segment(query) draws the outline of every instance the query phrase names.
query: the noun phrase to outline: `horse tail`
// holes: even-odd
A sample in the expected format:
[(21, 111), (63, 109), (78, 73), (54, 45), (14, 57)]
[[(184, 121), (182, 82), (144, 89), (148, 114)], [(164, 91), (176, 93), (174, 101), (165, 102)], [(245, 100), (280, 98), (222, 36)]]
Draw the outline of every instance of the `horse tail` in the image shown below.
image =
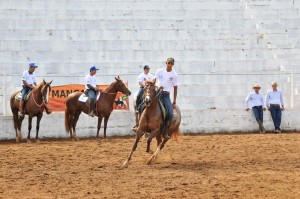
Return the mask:
[(68, 134), (70, 132), (70, 128), (71, 128), (69, 123), (70, 119), (69, 121), (70, 117), (69, 119), (70, 115), (69, 110), (67, 105), (66, 104), (65, 115), (65, 129)]
[(180, 129), (178, 125), (175, 130), (172, 132), (171, 137), (174, 141), (178, 142), (182, 135), (180, 132)]

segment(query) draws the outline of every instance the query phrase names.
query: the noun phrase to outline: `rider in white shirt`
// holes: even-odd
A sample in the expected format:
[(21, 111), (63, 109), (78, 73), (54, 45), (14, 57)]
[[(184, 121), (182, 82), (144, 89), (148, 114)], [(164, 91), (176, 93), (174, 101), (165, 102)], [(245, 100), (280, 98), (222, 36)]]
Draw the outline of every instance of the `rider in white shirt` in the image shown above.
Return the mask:
[(144, 68), (144, 72), (139, 75), (138, 79), (138, 83), (140, 87), (140, 88), (137, 95), (136, 104), (136, 111), (138, 114), (140, 106), (139, 107), (143, 100), (142, 101), (142, 96), (144, 92), (144, 84), (146, 80), (149, 80), (153, 78), (153, 76), (150, 72), (150, 67), (147, 65), (145, 65)]
[(90, 108), (89, 115), (93, 117), (94, 117), (96, 112), (95, 107), (96, 93), (99, 91), (97, 78), (95, 76), (97, 70), (99, 70), (96, 66), (92, 66), (90, 69), (90, 73), (86, 76), (84, 80), (85, 88), (87, 92), (89, 99), (89, 110)]
[[(155, 77), (157, 78), (160, 89), (163, 89), (162, 93), (161, 98), (168, 111), (168, 120), (165, 122), (163, 135), (165, 139), (169, 139), (168, 131), (167, 130), (174, 116), (173, 109), (176, 105), (177, 94), (178, 82), (178, 77), (177, 73), (173, 70), (174, 62), (175, 62), (174, 58), (168, 58), (166, 62), (166, 68), (162, 68), (157, 70)], [(170, 94), (171, 90), (174, 89), (173, 103), (171, 103)]]
[(253, 88), (254, 90), (254, 92), (249, 93), (245, 101), (245, 105), (246, 111), (249, 111), (249, 107), (248, 104), (250, 101), (252, 109), (252, 110), (259, 126), (260, 132), (261, 133), (265, 133), (265, 129), (263, 125), (263, 111), (267, 110), (266, 109), (264, 102), (263, 94), (261, 93), (260, 92), (261, 87), (259, 84), (255, 84)]
[[(29, 65), (29, 69), (23, 72), (22, 77), (22, 97), (19, 106), (19, 115), (20, 117), (24, 117), (25, 112), (24, 109), (25, 97), (28, 92), (37, 86), (36, 79), (34, 73), (35, 69), (39, 67), (34, 63), (30, 63)], [(52, 111), (48, 108), (46, 104), (45, 105), (45, 109), (47, 114), (51, 114)]]

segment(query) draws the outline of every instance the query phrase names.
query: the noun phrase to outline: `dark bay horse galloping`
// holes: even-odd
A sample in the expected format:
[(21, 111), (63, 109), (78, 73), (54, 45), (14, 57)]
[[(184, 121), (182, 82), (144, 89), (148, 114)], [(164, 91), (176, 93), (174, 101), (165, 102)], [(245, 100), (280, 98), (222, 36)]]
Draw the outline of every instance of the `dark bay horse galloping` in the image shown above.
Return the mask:
[[(50, 102), (49, 101), (49, 93), (51, 90), (51, 85), (52, 81), (46, 83), (44, 79), (43, 82), (37, 85), (37, 87), (33, 89), (31, 94), (28, 100), (26, 101), (24, 106), (25, 110), (25, 115), (28, 115), (28, 129), (27, 142), (31, 142), (30, 139), (30, 132), (32, 128), (32, 119), (33, 117), (37, 117), (36, 129), (36, 141), (39, 142), (38, 136), (40, 123), (46, 103)], [(20, 91), (16, 91), (18, 92), (13, 93), (10, 99), (10, 102), (11, 110), (13, 114), (14, 126), (16, 133), (16, 142), (20, 142), (22, 141), (22, 137), (21, 128), (24, 117), (20, 117), (18, 113), (19, 109), (19, 104), (21, 99), (16, 99), (16, 95), (20, 93)]]
[[(147, 81), (144, 89), (144, 93), (143, 97), (146, 104), (146, 107), (142, 113), (139, 120), (139, 125), (136, 134), (136, 139), (129, 155), (124, 163), (123, 162), (122, 168), (127, 168), (133, 153), (136, 149), (139, 141), (145, 132), (150, 132), (151, 134), (147, 141), (147, 151), (149, 151), (152, 138), (156, 137), (158, 143), (158, 147), (151, 157), (147, 162), (147, 164), (151, 164), (155, 158), (156, 158), (160, 151), (164, 146), (168, 139), (163, 139), (161, 126), (163, 121), (163, 118), (161, 110), (159, 106), (159, 97), (160, 93), (156, 86), (155, 87), (156, 79), (151, 81)], [(174, 117), (170, 125), (167, 130), (169, 135), (173, 138), (177, 140), (178, 136), (180, 135), (179, 128), (181, 121), (181, 114), (180, 110), (177, 105), (174, 112)]]
[[(96, 111), (98, 118), (98, 122), (96, 138), (97, 140), (99, 137), (99, 131), (101, 127), (101, 122), (104, 117), (104, 139), (106, 139), (106, 135), (107, 123), (109, 119), (110, 115), (113, 110), (113, 105), (115, 101), (116, 96), (119, 91), (127, 95), (131, 95), (131, 93), (126, 86), (119, 76), (115, 77), (115, 81), (103, 92), (101, 92), (101, 96), (96, 102)], [(69, 95), (66, 101), (65, 118), (65, 128), (67, 132), (70, 132), (70, 136), (72, 140), (78, 140), (76, 133), (76, 125), (80, 115), (82, 111), (87, 114), (89, 113), (89, 107), (85, 103), (77, 101), (82, 94), (82, 92), (76, 92)]]

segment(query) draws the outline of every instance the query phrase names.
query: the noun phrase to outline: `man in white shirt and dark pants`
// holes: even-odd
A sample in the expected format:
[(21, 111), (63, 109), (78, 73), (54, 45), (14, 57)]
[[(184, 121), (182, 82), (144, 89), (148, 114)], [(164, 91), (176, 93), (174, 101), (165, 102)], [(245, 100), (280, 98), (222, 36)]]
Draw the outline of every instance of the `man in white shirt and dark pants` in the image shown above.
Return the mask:
[[(174, 62), (174, 58), (168, 58), (166, 62), (166, 68), (162, 68), (157, 70), (155, 76), (158, 80), (158, 83), (160, 87), (163, 91), (162, 92), (161, 98), (168, 111), (168, 116), (167, 120), (164, 125), (163, 135), (165, 139), (169, 139), (170, 137), (167, 130), (174, 116), (173, 109), (176, 105), (177, 91), (178, 81), (178, 77), (177, 73), (173, 70)], [(174, 88), (174, 92), (173, 103), (171, 101), (170, 97), (170, 93)]]
[(245, 101), (245, 105), (246, 111), (249, 111), (249, 107), (248, 104), (250, 101), (252, 109), (252, 110), (259, 126), (260, 133), (265, 133), (265, 129), (263, 125), (263, 111), (265, 111), (266, 110), (264, 102), (263, 95), (260, 91), (261, 88), (259, 84), (255, 84), (253, 88), (254, 90), (254, 92), (249, 93)]
[(271, 86), (272, 86), (272, 90), (269, 90), (267, 93), (266, 100), (266, 104), (271, 113), (271, 114), (275, 129), (275, 133), (281, 133), (281, 128), (280, 128), (282, 116), (282, 110), (284, 110), (284, 104), (281, 90), (277, 89), (278, 85), (277, 82), (274, 81)]
[(86, 92), (87, 92), (89, 99), (89, 107), (90, 111), (89, 116), (90, 116), (94, 117), (96, 112), (95, 107), (96, 93), (99, 91), (98, 86), (98, 82), (96, 77), (95, 76), (97, 70), (99, 70), (96, 66), (92, 66), (90, 69), (90, 73), (86, 76), (84, 80)]
[(140, 74), (138, 78), (138, 83), (140, 87), (140, 88), (137, 95), (136, 104), (136, 111), (138, 114), (140, 106), (139, 107), (142, 102), (142, 96), (144, 92), (144, 84), (146, 80), (149, 80), (153, 78), (153, 76), (150, 72), (150, 67), (147, 65), (145, 65), (143, 69), (144, 69), (143, 73)]

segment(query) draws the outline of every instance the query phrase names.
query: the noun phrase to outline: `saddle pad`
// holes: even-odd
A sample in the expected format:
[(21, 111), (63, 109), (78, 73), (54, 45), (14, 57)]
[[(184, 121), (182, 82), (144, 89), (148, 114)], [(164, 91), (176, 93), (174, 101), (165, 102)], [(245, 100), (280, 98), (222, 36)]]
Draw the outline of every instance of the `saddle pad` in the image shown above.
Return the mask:
[[(83, 103), (87, 102), (88, 98), (89, 100), (88, 96), (86, 96), (83, 92), (82, 96), (81, 94), (78, 100), (80, 102), (85, 102)], [(101, 94), (100, 92), (99, 92), (96, 98), (96, 100), (98, 100)]]
[(164, 120), (166, 120), (167, 115), (167, 111), (162, 102), (160, 101), (162, 100), (158, 100), (160, 109), (162, 113), (163, 119)]
[[(20, 91), (15, 97), (15, 99), (20, 101), (22, 97), (22, 93)], [(25, 96), (25, 101), (27, 101), (29, 99), (32, 92), (31, 89)]]

